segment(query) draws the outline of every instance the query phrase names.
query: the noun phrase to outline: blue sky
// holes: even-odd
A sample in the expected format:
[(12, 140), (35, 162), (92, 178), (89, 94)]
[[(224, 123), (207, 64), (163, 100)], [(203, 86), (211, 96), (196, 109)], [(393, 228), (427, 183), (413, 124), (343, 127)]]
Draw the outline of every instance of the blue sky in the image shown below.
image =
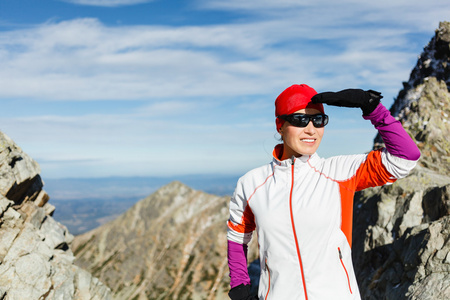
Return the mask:
[[(352, 88), (375, 89), (384, 93), (383, 103), (389, 108), (417, 61), (417, 57), (432, 37), (440, 21), (448, 21), (450, 6), (447, 0), (413, 1), (355, 1), (231, 0), (155, 1), (135, 0), (0, 0), (0, 130), (12, 138), (20, 147), (40, 164), (43, 178), (130, 176), (168, 176), (186, 174), (239, 174), (270, 161), (273, 146), (278, 143), (274, 122), (274, 99), (284, 89), (294, 83), (307, 83), (320, 92)], [(322, 156), (361, 153), (370, 149), (376, 132), (357, 109), (325, 107), (331, 119), (318, 152)]]

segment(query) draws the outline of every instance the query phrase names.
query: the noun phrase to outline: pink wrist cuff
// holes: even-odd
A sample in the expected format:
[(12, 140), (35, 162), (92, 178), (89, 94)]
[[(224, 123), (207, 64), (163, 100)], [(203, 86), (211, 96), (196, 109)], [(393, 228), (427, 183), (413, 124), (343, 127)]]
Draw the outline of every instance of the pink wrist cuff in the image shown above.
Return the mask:
[(409, 160), (418, 160), (420, 156), (420, 152), (416, 144), (404, 129), (399, 121), (394, 118), (390, 113), (389, 110), (380, 103), (374, 111), (368, 115), (362, 117), (365, 119), (370, 121), (378, 131), (384, 142), (387, 150), (392, 155)]
[(241, 284), (248, 285), (250, 284), (250, 279), (248, 274), (247, 263), (247, 244), (241, 244), (228, 240), (228, 263), (230, 274), (230, 283), (231, 289)]

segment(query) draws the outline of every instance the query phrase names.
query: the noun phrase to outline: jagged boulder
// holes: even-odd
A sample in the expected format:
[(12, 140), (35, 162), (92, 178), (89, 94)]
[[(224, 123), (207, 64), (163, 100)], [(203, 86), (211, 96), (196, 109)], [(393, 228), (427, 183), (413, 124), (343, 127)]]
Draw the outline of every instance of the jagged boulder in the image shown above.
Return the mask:
[[(362, 299), (383, 299), (450, 299), (450, 179), (448, 175), (450, 170), (450, 126), (448, 119), (450, 112), (450, 69), (448, 64), (450, 55), (450, 22), (442, 22), (436, 34), (424, 50), (411, 74), (410, 79), (399, 94), (391, 109), (391, 113), (399, 119), (409, 134), (415, 139), (422, 153), (418, 166), (407, 178), (400, 180), (392, 185), (365, 190), (355, 195), (353, 257)], [(383, 143), (378, 135), (374, 143), (375, 149)]]
[(450, 231), (450, 216), (446, 216), (435, 222), (426, 223), (408, 228), (402, 236), (394, 241), (383, 246), (379, 246), (367, 251), (364, 256), (366, 260), (365, 265), (372, 268), (371, 272), (359, 272), (360, 285), (364, 288), (361, 292), (363, 299), (435, 299), (450, 299), (450, 243), (449, 239)]
[(419, 167), (408, 177), (392, 185), (364, 191), (356, 195), (355, 204), (354, 242), (353, 246), (354, 264), (363, 299), (448, 299), (450, 293), (450, 177)]
[(74, 258), (69, 246), (74, 239), (66, 227), (55, 221), (52, 217), (55, 207), (48, 203), (49, 196), (43, 189), (43, 182), (39, 174), (40, 169), (37, 163), (26, 154), (7, 136), (0, 132), (0, 299), (12, 300), (27, 299), (110, 299), (110, 290), (97, 279), (87, 272), (73, 264)]

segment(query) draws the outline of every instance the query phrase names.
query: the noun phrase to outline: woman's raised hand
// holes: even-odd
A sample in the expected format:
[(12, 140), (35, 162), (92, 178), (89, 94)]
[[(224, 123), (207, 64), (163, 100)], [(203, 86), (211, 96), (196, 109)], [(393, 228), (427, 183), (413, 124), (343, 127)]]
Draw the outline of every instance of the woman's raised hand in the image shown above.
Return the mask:
[(324, 103), (328, 105), (338, 106), (345, 107), (358, 107), (362, 109), (364, 115), (369, 115), (378, 105), (383, 97), (380, 92), (369, 90), (365, 91), (361, 89), (347, 89), (337, 92), (327, 92), (319, 93), (312, 97), (311, 102), (314, 103)]

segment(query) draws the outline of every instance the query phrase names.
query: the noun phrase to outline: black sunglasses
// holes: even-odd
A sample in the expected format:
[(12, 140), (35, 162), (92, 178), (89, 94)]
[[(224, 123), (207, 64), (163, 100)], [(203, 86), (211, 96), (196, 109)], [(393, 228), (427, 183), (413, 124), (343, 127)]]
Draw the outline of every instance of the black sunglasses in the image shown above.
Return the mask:
[(312, 115), (299, 113), (293, 113), (295, 114), (286, 115), (282, 115), (278, 117), (281, 119), (287, 121), (292, 125), (298, 127), (305, 127), (310, 123), (308, 122), (312, 121), (314, 127), (319, 128), (323, 127), (328, 124), (329, 119), (328, 115), (324, 114), (316, 114)]

